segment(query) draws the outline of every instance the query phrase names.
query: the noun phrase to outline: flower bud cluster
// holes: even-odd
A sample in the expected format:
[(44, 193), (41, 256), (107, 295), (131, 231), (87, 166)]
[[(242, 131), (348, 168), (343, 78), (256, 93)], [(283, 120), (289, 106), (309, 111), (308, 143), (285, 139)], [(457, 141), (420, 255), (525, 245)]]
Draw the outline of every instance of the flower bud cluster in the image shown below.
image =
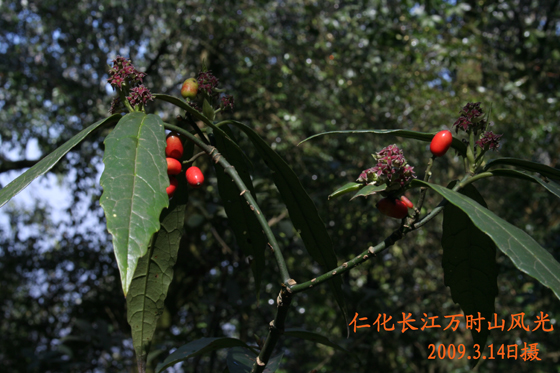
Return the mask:
[(233, 109), (234, 101), (233, 96), (229, 95), (226, 95), (221, 98), (220, 107), (223, 110), (229, 109)]
[(198, 86), (199, 84), (198, 89), (204, 92), (209, 95), (216, 93), (213, 91), (217, 88), (218, 84), (218, 78), (215, 77), (211, 72), (212, 71), (206, 71), (204, 72), (200, 72), (197, 78)]
[[(154, 100), (149, 90), (142, 83), (146, 74), (137, 70), (130, 61), (121, 56), (118, 56), (112, 61), (113, 65), (109, 72), (110, 76), (107, 81), (111, 84), (114, 89), (120, 91), (128, 101), (133, 108), (140, 105), (143, 108), (147, 103), (149, 101)], [(117, 96), (112, 100), (110, 112), (115, 113), (123, 111), (123, 107), (121, 97)]]
[(503, 136), (502, 134), (498, 135), (494, 134), (492, 131), (488, 131), (483, 134), (483, 135), (475, 144), (486, 151), (487, 149), (497, 150), (499, 146), (499, 139)]
[(141, 105), (145, 106), (148, 101), (153, 101), (153, 97), (150, 91), (144, 85), (140, 85), (140, 86), (132, 88), (129, 95), (127, 98), (130, 103), (132, 107), (134, 107), (141, 104)]
[(460, 117), (458, 119), (453, 125), (456, 129), (456, 134), (460, 129), (468, 133), (474, 131), (475, 135), (479, 132), (485, 129), (487, 124), (486, 119), (482, 116), (484, 115), (483, 111), (480, 107), (480, 102), (475, 103), (468, 103), (462, 108)]
[(486, 118), (484, 118), (484, 112), (480, 106), (480, 102), (475, 103), (468, 103), (462, 108), (460, 117), (457, 120), (453, 125), (456, 129), (456, 132), (462, 130), (468, 133), (474, 132), (474, 136), (479, 136), (479, 139), (475, 143), (475, 147), (477, 146), (481, 148), (485, 151), (490, 150), (497, 150), (499, 146), (499, 139), (503, 136), (494, 134), (492, 131), (486, 131), (488, 123)]
[(112, 61), (113, 65), (109, 72), (110, 77), (108, 81), (116, 90), (117, 86), (120, 90), (123, 84), (133, 85), (137, 83), (142, 83), (144, 78), (146, 74), (137, 70), (132, 64), (130, 60), (126, 60), (123, 56), (119, 56)]
[(400, 149), (394, 144), (384, 148), (384, 149), (372, 156), (377, 160), (377, 165), (362, 172), (357, 180), (359, 182), (370, 184), (380, 185), (387, 184), (387, 189), (401, 188), (411, 181), (415, 177), (414, 167), (408, 165), (401, 149)]

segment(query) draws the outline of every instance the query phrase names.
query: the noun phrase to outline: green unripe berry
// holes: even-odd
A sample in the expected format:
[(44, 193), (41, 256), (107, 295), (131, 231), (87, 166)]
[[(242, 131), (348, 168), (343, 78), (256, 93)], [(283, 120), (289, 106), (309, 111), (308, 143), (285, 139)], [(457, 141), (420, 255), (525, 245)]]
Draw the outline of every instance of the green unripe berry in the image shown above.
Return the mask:
[(181, 90), (181, 94), (183, 98), (188, 99), (192, 99), (196, 97), (198, 89), (198, 83), (196, 79), (194, 78), (190, 78), (186, 80), (185, 80), (182, 86)]

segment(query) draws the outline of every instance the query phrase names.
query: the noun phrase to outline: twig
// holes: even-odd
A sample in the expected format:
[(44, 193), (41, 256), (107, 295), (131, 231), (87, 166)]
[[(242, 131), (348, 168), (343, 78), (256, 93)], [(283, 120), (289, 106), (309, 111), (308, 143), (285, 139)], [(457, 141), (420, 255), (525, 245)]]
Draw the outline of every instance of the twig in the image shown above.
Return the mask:
[(271, 227), (279, 222), (283, 219), (288, 215), (288, 210), (286, 209), (279, 215), (270, 219), (268, 222), (268, 226)]

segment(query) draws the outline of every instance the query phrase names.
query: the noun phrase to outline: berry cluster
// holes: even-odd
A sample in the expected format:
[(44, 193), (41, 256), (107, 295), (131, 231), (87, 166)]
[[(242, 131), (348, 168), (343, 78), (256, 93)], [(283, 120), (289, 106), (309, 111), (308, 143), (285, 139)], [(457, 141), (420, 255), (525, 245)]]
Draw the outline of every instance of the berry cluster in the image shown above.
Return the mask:
[[(166, 153), (167, 167), (167, 171), (170, 181), (170, 185), (165, 189), (170, 199), (174, 194), (178, 185), (178, 182), (175, 176), (179, 174), (182, 170), (182, 165), (179, 160), (183, 154), (183, 143), (178, 133), (171, 132), (167, 137), (166, 144), (167, 142), (165, 153)], [(186, 172), (186, 178), (189, 185), (196, 188), (200, 187), (204, 181), (204, 176), (199, 168), (194, 166), (188, 168)]]
[(125, 105), (122, 101), (125, 96), (131, 110), (137, 108), (143, 110), (148, 102), (153, 100), (152, 94), (142, 83), (146, 74), (137, 70), (132, 64), (130, 60), (125, 59), (124, 57), (119, 56), (112, 61), (113, 65), (109, 72), (110, 76), (107, 81), (111, 84), (114, 89), (120, 92), (112, 101), (110, 111), (112, 114), (125, 111)]

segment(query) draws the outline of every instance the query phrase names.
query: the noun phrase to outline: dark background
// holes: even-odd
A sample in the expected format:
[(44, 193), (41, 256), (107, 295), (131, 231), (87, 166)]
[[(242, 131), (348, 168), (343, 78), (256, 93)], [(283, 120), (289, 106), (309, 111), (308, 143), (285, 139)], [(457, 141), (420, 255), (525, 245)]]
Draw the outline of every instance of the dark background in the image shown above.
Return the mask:
[[(430, 154), (425, 143), (388, 137), (362, 136), (325, 136), (297, 146), (301, 140), (322, 131), (375, 128), (403, 128), (429, 132), (451, 127), (464, 103), (480, 101), (494, 123), (493, 131), (504, 135), (498, 156), (514, 156), (559, 167), (560, 9), (557, 1), (377, 1), (185, 1), (147, 0), (129, 8), (116, 1), (0, 1), (0, 173), (15, 176), (33, 163), (20, 148), (35, 140), (44, 156), (85, 127), (108, 114), (112, 92), (105, 86), (109, 62), (118, 54), (129, 58), (148, 75), (144, 83), (154, 92), (178, 95), (181, 81), (198, 73), (204, 61), (236, 101), (232, 117), (253, 126), (293, 167), (327, 224), (340, 264), (385, 238), (398, 223), (379, 214), (371, 198), (350, 201), (345, 197), (327, 202), (327, 195), (346, 182), (355, 180), (362, 169), (373, 166), (370, 154), (396, 142), (421, 177)], [(132, 372), (136, 370), (122, 288), (99, 200), (101, 190), (97, 182), (106, 132), (99, 130), (49, 173), (69, 190), (70, 205), (62, 223), (55, 223), (48, 203), (31, 200), (31, 208), (13, 202), (2, 209), (10, 224), (0, 226), (0, 359), (4, 372)], [(201, 337), (234, 336), (250, 343), (266, 334), (280, 284), (275, 262), (269, 255), (258, 302), (248, 264), (236, 246), (218, 195), (211, 163), (198, 161), (209, 182), (191, 195), (187, 228), (150, 359), (153, 364), (163, 360), (170, 350)], [(387, 371), (410, 372), (468, 372), (467, 360), (428, 360), (428, 344), (472, 343), (466, 329), (382, 332), (362, 328), (346, 339), (346, 326), (326, 285), (296, 296), (286, 325), (318, 332), (351, 351), (349, 355), (306, 341), (282, 338), (276, 350), (285, 353), (279, 372), (346, 372)], [(460, 312), (443, 283), (441, 263), (441, 221), (441, 216), (376, 258), (344, 275), (349, 314), (373, 319), (384, 313), (400, 320), (404, 311), (419, 321), (423, 314), (442, 317)], [(493, 212), (526, 231), (560, 260), (560, 202), (539, 186), (494, 178), (476, 184)], [(256, 166), (253, 173), (259, 202), (282, 246), (293, 277), (301, 282), (321, 273), (298, 238), (266, 169), (242, 134), (236, 133)], [(508, 258), (499, 252), (499, 293), (495, 311), (509, 323), (510, 315), (524, 312), (529, 326), (543, 310), (555, 324), (560, 304), (552, 291), (516, 269)], [(559, 372), (560, 340), (555, 332), (493, 331), (488, 342), (496, 345), (538, 343), (540, 361), (485, 360), (479, 371)], [(225, 366), (224, 351), (192, 359), (174, 371), (221, 372)], [(437, 161), (432, 182), (443, 184), (461, 175), (462, 167), (451, 152)], [(177, 114), (169, 104), (153, 103), (147, 109), (171, 122)], [(428, 193), (428, 207), (440, 202), (433, 193)], [(38, 180), (31, 187), (42, 188)]]

